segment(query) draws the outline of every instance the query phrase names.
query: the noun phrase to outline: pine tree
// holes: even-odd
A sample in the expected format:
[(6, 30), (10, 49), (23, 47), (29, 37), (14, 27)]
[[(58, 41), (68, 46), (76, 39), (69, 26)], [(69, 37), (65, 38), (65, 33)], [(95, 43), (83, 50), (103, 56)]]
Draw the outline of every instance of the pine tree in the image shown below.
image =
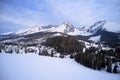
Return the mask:
[(107, 72), (110, 72), (111, 74), (112, 70), (112, 60), (109, 58), (108, 57), (107, 64)]
[(0, 47), (0, 53), (2, 53), (2, 49)]
[(64, 58), (64, 55), (62, 54), (61, 53), (59, 57), (61, 58)]
[(51, 53), (51, 57), (54, 57), (54, 50), (52, 50)]
[(70, 59), (73, 59), (74, 57), (74, 55), (72, 53), (70, 56)]
[(42, 51), (42, 55), (48, 56), (48, 51), (46, 49)]
[(118, 73), (117, 69), (118, 67), (116, 63), (114, 66), (113, 73)]
[(38, 54), (41, 55), (42, 55), (40, 48), (39, 47), (39, 51)]

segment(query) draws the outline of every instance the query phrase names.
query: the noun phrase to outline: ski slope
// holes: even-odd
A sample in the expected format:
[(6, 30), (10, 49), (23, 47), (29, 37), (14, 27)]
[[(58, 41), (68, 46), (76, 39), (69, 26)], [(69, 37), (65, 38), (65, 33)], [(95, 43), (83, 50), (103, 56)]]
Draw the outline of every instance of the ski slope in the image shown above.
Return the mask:
[(53, 58), (44, 56), (40, 56), (33, 54), (14, 54), (0, 53), (0, 80), (120, 80), (120, 74), (116, 74), (104, 72), (90, 69), (83, 66), (77, 63), (72, 59), (66, 58), (63, 59), (59, 58)]

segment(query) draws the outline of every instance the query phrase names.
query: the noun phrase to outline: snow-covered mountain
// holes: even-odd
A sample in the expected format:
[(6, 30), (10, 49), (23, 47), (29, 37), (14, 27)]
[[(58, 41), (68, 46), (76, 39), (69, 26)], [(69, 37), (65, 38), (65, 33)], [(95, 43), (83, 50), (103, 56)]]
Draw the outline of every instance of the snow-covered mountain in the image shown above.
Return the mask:
[(109, 21), (105, 20), (101, 20), (101, 21), (96, 22), (88, 28), (88, 32), (89, 32), (93, 33), (94, 31), (94, 33), (98, 31), (99, 30), (104, 30), (110, 32), (120, 33), (120, 23)]
[(83, 33), (80, 37), (79, 35), (80, 39), (85, 40), (89, 40), (95, 42), (102, 42), (108, 45), (113, 47), (120, 46), (120, 35), (119, 37), (120, 33), (120, 24), (116, 22), (109, 21), (105, 20), (100, 20), (102, 21), (95, 22), (93, 25), (81, 28), (82, 31), (86, 31), (85, 32), (90, 34), (91, 35), (86, 35), (86, 38), (84, 34)]
[(52, 32), (60, 32), (65, 33), (74, 32), (75, 31), (75, 27), (69, 22), (62, 22), (64, 23), (60, 25), (52, 30)]
[(19, 30), (13, 34), (23, 35), (26, 35), (35, 33), (40, 32), (59, 32), (67, 34), (75, 35), (79, 35), (80, 31), (71, 24), (70, 22), (66, 21), (67, 22), (63, 22), (63, 24), (56, 26), (52, 25), (44, 26), (33, 26), (26, 29)]
[(11, 34), (20, 35), (26, 35), (35, 33), (40, 32), (57, 32), (64, 33), (69, 35), (73, 35), (75, 36), (77, 35), (88, 36), (96, 33), (97, 31), (102, 30), (110, 32), (120, 33), (120, 24), (115, 22), (104, 20), (100, 20), (102, 21), (98, 21), (91, 25), (82, 27), (83, 28), (78, 28), (74, 27), (71, 23), (67, 21), (62, 23), (61, 25), (55, 25), (41, 26), (36, 25), (28, 28), (19, 30), (15, 32), (4, 34), (0, 34), (3, 35), (7, 35)]
[[(0, 40), (2, 40), (2, 38), (16, 38), (18, 36), (28, 36), (26, 37), (31, 36), (28, 38), (33, 38), (34, 35), (34, 38), (38, 38), (43, 37), (43, 33), (46, 38), (45, 34), (46, 35), (48, 36), (46, 37), (50, 37), (50, 33), (51, 35), (55, 34), (53, 35), (58, 35), (65, 34), (73, 36), (77, 36), (77, 38), (88, 41), (91, 40), (94, 42), (101, 42), (99, 41), (108, 42), (110, 45), (110, 42), (119, 44), (120, 42), (120, 24), (115, 22), (104, 20), (100, 20), (102, 21), (98, 21), (91, 25), (82, 27), (83, 28), (77, 28), (69, 22), (68, 21), (64, 22), (60, 25), (56, 25), (40, 26), (33, 26), (26, 29), (19, 30), (15, 32), (5, 34), (1, 34), (0, 36)], [(96, 39), (96, 38), (100, 38), (98, 39)], [(94, 36), (95, 38), (94, 40)], [(97, 37), (98, 36), (100, 37)]]
[(36, 26), (38, 25), (34, 26), (33, 26), (26, 29), (22, 29), (17, 31), (16, 33), (15, 31), (15, 34), (19, 34), (24, 35), (35, 33), (41, 31), (42, 27), (41, 29), (41, 26)]
[(64, 22), (60, 25), (54, 25), (42, 26), (34, 25), (36, 26), (28, 27), (29, 28), (19, 30), (15, 32), (10, 33), (10, 34), (8, 33), (6, 34), (7, 33), (1, 34), (0, 35), (10, 35), (11, 34), (18, 35), (27, 35), (40, 32), (58, 32), (71, 35), (78, 35), (83, 34), (83, 31), (81, 31), (77, 28), (73, 26), (70, 22), (66, 21), (67, 22)]
[(103, 27), (106, 31), (118, 33), (120, 33), (120, 23), (115, 22), (107, 21), (105, 25)]
[(89, 27), (88, 32), (94, 33), (101, 29), (103, 29), (103, 27), (106, 23), (106, 20), (102, 20), (104, 21), (99, 21), (90, 26), (90, 29)]
[[(73, 59), (77, 62), (87, 67), (92, 69), (105, 71), (115, 73), (120, 72), (119, 67), (120, 69), (120, 67), (119, 63), (117, 63), (120, 59), (120, 53), (119, 55), (120, 45), (120, 32), (119, 34), (120, 28), (118, 27), (120, 27), (118, 23), (109, 22), (105, 20), (104, 20), (96, 22), (92, 25), (86, 27), (85, 25), (83, 28), (77, 28), (73, 26), (69, 21), (65, 22), (60, 25), (37, 26), (36, 26), (10, 33), (8, 33), (0, 35), (0, 53), (2, 53), (3, 53), (3, 56), (1, 55), (3, 57), (5, 52), (6, 53), (9, 53), (14, 55), (17, 54), (21, 54), (22, 57), (23, 54), (23, 57), (29, 54), (42, 56), (57, 57), (59, 58), (54, 58), (55, 60), (56, 61), (52, 63), (58, 63), (56, 59), (61, 58), (69, 58)], [(77, 73), (80, 68), (78, 67), (76, 71), (74, 71), (75, 74), (79, 74)], [(46, 61), (44, 58), (46, 57), (40, 57), (42, 61)], [(44, 70), (49, 69), (45, 68), (39, 68), (41, 73), (41, 69)], [(75, 68), (71, 68), (68, 70), (66, 67), (66, 70), (70, 71)], [(6, 71), (5, 76), (6, 74), (8, 75), (11, 73), (7, 72)], [(34, 75), (29, 73), (25, 79), (30, 75)], [(115, 64), (118, 65), (118, 70), (115, 66)], [(118, 75), (117, 75), (115, 79), (119, 79)], [(108, 70), (110, 65), (111, 66), (112, 66), (110, 70)], [(86, 70), (88, 68), (84, 68), (85, 70), (86, 74), (87, 73)], [(13, 78), (10, 79), (14, 80), (16, 80), (16, 78), (14, 79), (14, 75)], [(114, 61), (114, 63), (111, 62), (112, 58)], [(42, 63), (43, 67), (44, 66), (47, 65)], [(109, 80), (113, 80), (112, 76)], [(50, 70), (52, 66), (48, 67)], [(58, 69), (58, 74), (59, 73), (62, 71), (59, 71)], [(107, 62), (110, 62), (110, 64), (107, 64)], [(88, 80), (88, 78), (85, 78), (85, 80)], [(10, 55), (6, 55), (5, 57), (9, 56)], [(7, 78), (2, 78), (2, 80), (5, 79)], [(56, 68), (59, 68), (57, 65)], [(55, 71), (57, 71), (57, 70), (52, 69)], [(72, 80), (75, 79), (75, 78), (72, 78)], [(80, 79), (81, 78), (76, 78), (76, 79)], [(19, 61), (21, 61), (21, 57), (20, 59)], [(51, 59), (52, 62), (52, 58), (48, 58)], [(81, 68), (82, 72), (85, 72), (82, 70)], [(47, 75), (43, 75), (41, 76), (45, 76)], [(17, 57), (18, 55), (14, 56)], [(16, 70), (19, 68), (17, 67), (16, 66), (17, 69)], [(90, 79), (92, 79), (95, 77), (93, 76), (94, 77)], [(46, 79), (46, 76), (45, 78), (42, 79)], [(51, 79), (51, 76), (50, 78), (47, 79)], [(0, 60), (0, 61), (4, 61), (2, 60)], [(18, 73), (20, 73), (19, 70)], [(71, 76), (73, 74), (72, 72)], [(41, 78), (41, 77), (39, 78), (40, 80)], [(101, 55), (96, 55), (99, 54)], [(14, 61), (16, 60), (11, 60)], [(28, 63), (30, 62), (25, 62)], [(52, 64), (55, 65), (57, 64)], [(72, 66), (74, 65), (69, 65)], [(76, 66), (74, 66), (75, 67), (76, 69)], [(38, 72), (37, 68), (36, 69)], [(39, 77), (39, 75), (37, 76), (38, 77)], [(53, 75), (52, 78), (54, 77)], [(36, 77), (34, 78), (37, 79)], [(64, 78), (67, 79), (69, 78)]]
[(120, 44), (120, 35), (119, 37), (120, 33), (120, 24), (115, 22), (108, 21), (104, 20), (101, 21), (99, 21), (95, 23), (91, 26), (89, 28), (87, 31), (90, 33), (92, 33), (92, 35), (88, 36), (88, 39), (93, 41), (96, 42), (102, 42), (108, 45), (113, 47), (120, 46), (119, 42)]

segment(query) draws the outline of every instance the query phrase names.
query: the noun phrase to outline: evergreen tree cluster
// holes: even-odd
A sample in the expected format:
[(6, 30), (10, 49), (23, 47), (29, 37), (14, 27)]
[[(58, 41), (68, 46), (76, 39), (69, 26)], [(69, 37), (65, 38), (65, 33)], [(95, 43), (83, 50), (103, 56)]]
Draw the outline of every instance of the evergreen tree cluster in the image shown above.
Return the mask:
[(57, 36), (47, 39), (47, 41), (42, 44), (48, 46), (52, 47), (58, 52), (65, 55), (68, 54), (70, 54), (76, 52), (82, 52), (82, 51), (84, 47), (85, 46), (83, 42), (80, 42), (76, 39), (70, 36)]
[(55, 55), (57, 54), (56, 49), (55, 51), (52, 47), (52, 49), (49, 47), (44, 47), (43, 49), (41, 45), (36, 46), (33, 44), (22, 44), (24, 45), (17, 44), (13, 45), (15, 44), (7, 43), (8, 44), (4, 43), (2, 44), (0, 44), (0, 53), (5, 53), (14, 54), (12, 53), (21, 54), (25, 54), (23, 53), (27, 54), (31, 54), (29, 53), (33, 54), (37, 54), (42, 56), (46, 56), (57, 57), (64, 58), (64, 55), (63, 54)]
[[(115, 57), (115, 53), (111, 50), (104, 50), (98, 51), (98, 49), (94, 47), (90, 47), (89, 49), (86, 49), (85, 53), (78, 53), (76, 54), (74, 60), (75, 58), (75, 61), (81, 64), (83, 64), (83, 65), (96, 70), (99, 70), (107, 68), (106, 71), (112, 73), (110, 72), (117, 73), (119, 72), (117, 70), (118, 66), (116, 63), (117, 62)], [(112, 68), (112, 64), (115, 63), (113, 70)]]
[(115, 50), (116, 56), (119, 60), (120, 58), (120, 47), (117, 47)]
[(75, 55), (75, 61), (76, 61), (81, 64), (83, 64), (83, 65), (93, 69), (101, 70), (99, 69), (105, 68), (105, 60), (103, 56), (102, 58), (102, 56), (98, 54), (84, 53), (79, 53)]

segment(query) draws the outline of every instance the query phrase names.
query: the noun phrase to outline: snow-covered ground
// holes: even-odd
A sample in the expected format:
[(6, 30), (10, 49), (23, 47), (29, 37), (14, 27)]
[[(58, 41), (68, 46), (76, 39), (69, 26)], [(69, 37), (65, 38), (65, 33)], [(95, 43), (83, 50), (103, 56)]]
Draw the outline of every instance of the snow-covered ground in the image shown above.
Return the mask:
[(90, 69), (83, 66), (77, 63), (72, 59), (64, 58), (65, 59), (55, 58), (47, 57), (43, 56), (39, 56), (34, 54), (11, 54), (3, 53), (1, 54), (0, 55), (0, 80), (120, 80), (120, 74), (116, 74), (104, 72)]
[(104, 29), (110, 32), (120, 33), (120, 23), (110, 21), (106, 21), (108, 22), (103, 26)]
[(101, 41), (100, 40), (101, 35), (98, 36), (90, 37), (89, 40), (91, 40), (95, 42)]

